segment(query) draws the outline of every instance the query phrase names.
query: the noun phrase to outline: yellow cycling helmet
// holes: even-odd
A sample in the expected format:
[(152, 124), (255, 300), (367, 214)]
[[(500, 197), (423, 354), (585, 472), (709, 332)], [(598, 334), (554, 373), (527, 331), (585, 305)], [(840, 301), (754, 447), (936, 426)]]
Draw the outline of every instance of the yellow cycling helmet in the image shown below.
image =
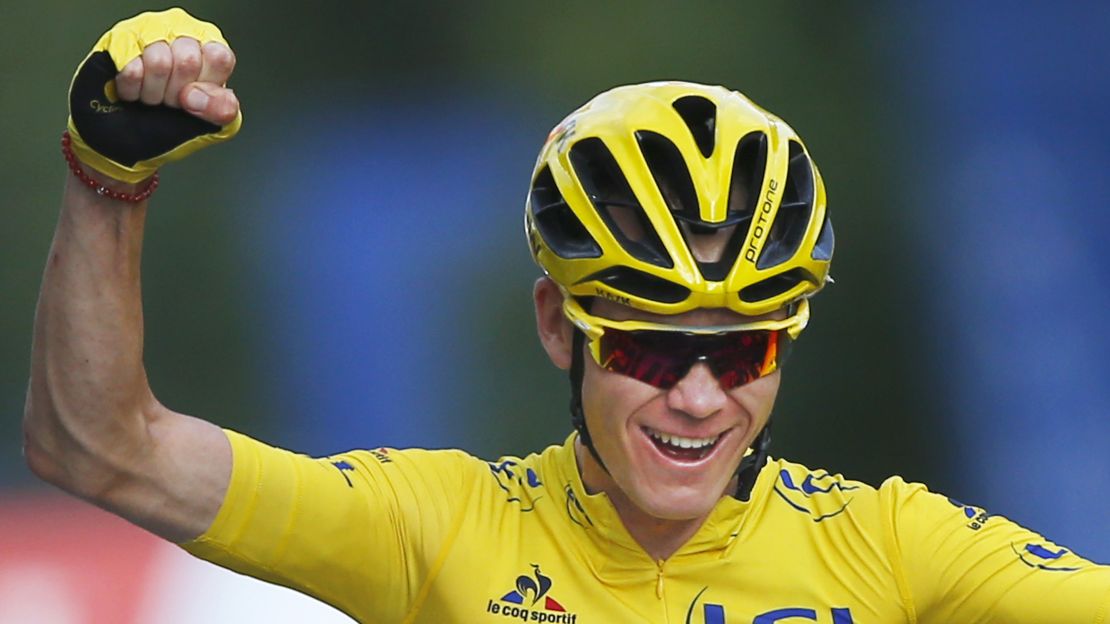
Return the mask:
[(600, 94), (560, 122), (547, 138), (536, 163), (526, 209), (526, 229), (534, 259), (570, 296), (601, 297), (650, 312), (671, 315), (702, 307), (728, 308), (745, 315), (763, 315), (810, 297), (826, 284), (834, 243), (822, 180), (799, 136), (786, 124), (739, 93), (720, 86), (671, 81), (617, 87)]
[[(828, 280), (834, 242), (822, 180), (801, 139), (789, 126), (739, 93), (722, 87), (671, 81), (617, 87), (595, 97), (558, 124), (548, 136), (535, 165), (525, 213), (526, 231), (534, 259), (570, 298), (600, 297), (653, 313), (676, 314), (703, 307), (727, 308), (752, 317), (790, 307), (795, 322), (789, 338), (796, 338), (808, 318), (807, 299), (822, 288)], [(605, 464), (592, 441), (582, 406), (584, 327), (578, 323), (572, 351), (570, 412), (582, 442), (604, 470)], [(769, 450), (769, 423), (754, 439), (751, 451), (738, 466), (736, 497), (746, 501)], [(574, 321), (574, 305), (565, 310)]]

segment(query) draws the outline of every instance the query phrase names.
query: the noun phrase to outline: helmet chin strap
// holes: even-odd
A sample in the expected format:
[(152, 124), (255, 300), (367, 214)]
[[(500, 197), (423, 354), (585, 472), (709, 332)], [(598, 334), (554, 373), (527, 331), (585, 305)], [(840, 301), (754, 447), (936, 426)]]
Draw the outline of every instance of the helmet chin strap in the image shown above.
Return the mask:
[[(596, 449), (586, 423), (581, 394), (584, 375), (584, 358), (585, 336), (580, 330), (574, 328), (572, 342), (572, 360), (569, 372), (571, 390), (570, 409), (572, 424), (578, 432), (582, 443), (604, 471), (608, 474), (608, 469)], [(771, 439), (769, 422), (756, 437), (752, 445), (753, 452), (745, 456), (740, 463), (736, 473), (738, 480), (734, 497), (742, 501), (747, 501), (759, 474), (767, 460)]]
[(757, 435), (752, 445), (753, 452), (743, 458), (737, 470), (738, 481), (734, 497), (742, 501), (749, 501), (751, 492), (760, 472), (766, 463), (771, 441), (769, 420), (761, 432)]
[(573, 427), (578, 431), (581, 441), (604, 471), (608, 474), (609, 472), (594, 445), (586, 424), (582, 402), (581, 392), (584, 374), (584, 359), (585, 337), (581, 331), (576, 328), (573, 330), (572, 349), (572, 360), (569, 374), (571, 390), (570, 409)]

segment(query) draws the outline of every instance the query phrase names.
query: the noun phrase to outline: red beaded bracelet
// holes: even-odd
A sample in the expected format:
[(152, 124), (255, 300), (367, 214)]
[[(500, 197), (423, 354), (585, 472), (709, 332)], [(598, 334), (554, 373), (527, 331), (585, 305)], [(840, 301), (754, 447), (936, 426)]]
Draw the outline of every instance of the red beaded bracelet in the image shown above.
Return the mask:
[(145, 189), (136, 193), (125, 193), (110, 189), (91, 177), (85, 172), (73, 151), (71, 146), (72, 140), (68, 130), (63, 133), (61, 142), (62, 152), (71, 172), (85, 185), (99, 195), (115, 200), (131, 203), (138, 203), (148, 199), (159, 185), (158, 171), (154, 173)]

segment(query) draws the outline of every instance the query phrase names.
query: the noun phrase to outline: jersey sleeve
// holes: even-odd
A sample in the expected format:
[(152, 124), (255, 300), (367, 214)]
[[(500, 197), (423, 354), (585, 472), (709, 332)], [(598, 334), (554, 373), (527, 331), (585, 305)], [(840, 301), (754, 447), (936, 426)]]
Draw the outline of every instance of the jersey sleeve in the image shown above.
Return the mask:
[(1097, 623), (1110, 622), (1110, 567), (1098, 565), (1005, 518), (928, 491), (924, 486), (892, 478), (879, 489), (890, 513), (888, 519), (903, 586), (921, 623), (953, 622), (1022, 624)]
[(316, 459), (272, 447), (227, 430), (233, 451), (233, 467), (229, 490), (212, 526), (200, 537), (181, 546), (190, 553), (229, 569), (304, 592), (332, 605), (360, 621), (399, 621), (416, 603), (422, 588), (436, 575), (437, 556), (448, 548), (462, 519), (479, 461), (462, 452), (382, 449), (352, 452)]

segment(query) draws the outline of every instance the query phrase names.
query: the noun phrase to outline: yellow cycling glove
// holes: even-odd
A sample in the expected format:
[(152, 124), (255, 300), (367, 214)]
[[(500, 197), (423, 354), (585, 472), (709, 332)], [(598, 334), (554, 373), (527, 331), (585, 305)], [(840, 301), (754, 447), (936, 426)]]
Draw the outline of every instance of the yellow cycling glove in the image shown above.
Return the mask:
[(118, 23), (102, 36), (76, 71), (70, 86), (68, 128), (76, 157), (89, 167), (118, 180), (134, 183), (149, 177), (163, 164), (180, 159), (208, 145), (223, 141), (235, 135), (241, 126), (242, 114), (229, 124), (221, 127), (198, 118), (183, 110), (157, 105), (120, 101), (116, 95), (114, 79), (122, 68), (141, 55), (145, 46), (160, 41), (171, 43), (178, 37), (191, 37), (203, 44), (212, 41), (228, 44), (219, 29), (213, 24), (198, 20), (179, 8), (144, 13)]

